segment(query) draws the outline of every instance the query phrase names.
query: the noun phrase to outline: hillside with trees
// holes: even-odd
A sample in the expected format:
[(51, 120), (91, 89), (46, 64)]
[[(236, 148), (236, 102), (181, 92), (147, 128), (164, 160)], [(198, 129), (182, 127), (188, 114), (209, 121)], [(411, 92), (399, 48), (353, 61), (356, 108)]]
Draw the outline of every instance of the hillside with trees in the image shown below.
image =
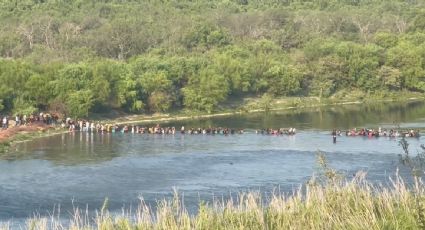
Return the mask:
[(86, 117), (89, 113), (118, 110), (130, 113), (153, 112), (164, 112), (183, 109), (208, 112), (215, 112), (220, 105), (233, 98), (267, 95), (274, 97), (287, 96), (314, 96), (323, 98), (347, 94), (354, 91), (367, 95), (410, 91), (425, 92), (425, 0), (195, 0), (0, 0), (0, 113), (30, 113), (38, 110), (60, 111), (76, 117)]

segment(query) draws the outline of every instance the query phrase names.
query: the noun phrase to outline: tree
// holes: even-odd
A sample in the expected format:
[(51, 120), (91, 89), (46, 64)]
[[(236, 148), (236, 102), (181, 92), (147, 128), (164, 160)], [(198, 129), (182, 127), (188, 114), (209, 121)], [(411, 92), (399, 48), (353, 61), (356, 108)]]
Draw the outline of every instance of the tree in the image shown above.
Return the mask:
[(169, 95), (163, 92), (159, 92), (155, 91), (149, 96), (148, 100), (148, 104), (151, 111), (156, 112), (164, 112), (168, 110), (171, 106), (171, 100)]
[(387, 56), (386, 65), (399, 69), (401, 72), (400, 84), (402, 88), (407, 88), (407, 89), (423, 91), (425, 90), (424, 84), (425, 82), (425, 75), (424, 70), (422, 67), (423, 59), (418, 48), (414, 44), (405, 41), (400, 43), (395, 47), (388, 50)]
[(148, 72), (142, 75), (140, 82), (142, 88), (148, 97), (148, 103), (149, 107), (152, 112), (163, 112), (169, 109), (171, 105), (172, 101), (171, 99), (171, 95), (173, 91), (172, 81), (168, 79), (166, 71), (160, 71), (158, 72)]
[(375, 88), (379, 85), (377, 77), (377, 68), (379, 67), (381, 48), (375, 45), (361, 45), (350, 42), (340, 44), (337, 48), (336, 52), (340, 59), (343, 60), (343, 73), (346, 77), (346, 86), (356, 87), (367, 91), (377, 89)]
[(81, 90), (88, 89), (90, 88), (93, 77), (93, 73), (91, 69), (88, 64), (81, 63), (79, 64), (71, 64), (66, 66), (58, 72), (58, 76), (55, 80), (51, 82), (53, 89), (53, 94), (59, 98), (66, 99), (70, 93)]
[(66, 100), (66, 104), (68, 108), (70, 115), (71, 116), (75, 118), (87, 117), (91, 108), (92, 107), (94, 102), (93, 98), (93, 94), (91, 90), (79, 90), (69, 94), (67, 99)]
[(0, 113), (4, 108), (3, 101), (4, 100), (0, 99)]
[(51, 80), (48, 75), (33, 74), (29, 78), (25, 83), (25, 89), (28, 93), (28, 94), (31, 99), (31, 100), (35, 101), (38, 106), (44, 107), (48, 105), (50, 100), (53, 96), (52, 94), (52, 90), (49, 84), (46, 84), (51, 81)]
[(6, 110), (11, 111), (16, 101), (16, 98), (20, 97), (21, 104), (28, 102), (33, 102), (29, 97), (28, 93), (23, 87), (27, 81), (29, 77), (34, 73), (33, 69), (31, 65), (25, 62), (21, 61), (15, 61), (11, 60), (3, 61), (0, 58), (0, 99), (3, 100), (3, 105)]
[[(341, 91), (376, 92), (380, 90), (394, 90), (425, 91), (425, 39), (422, 1), (390, 1), (332, 0), (303, 1), (261, 0), (200, 1), (183, 0), (165, 1), (161, 5), (157, 1), (115, 0), (94, 1), (74, 0), (0, 0), (0, 98), (2, 112), (8, 113), (26, 107), (41, 110), (52, 109), (66, 112), (70, 97), (80, 100), (90, 112), (101, 112), (113, 109), (134, 113), (143, 111), (160, 112), (183, 107), (211, 112), (215, 110), (230, 97), (267, 94), (275, 96), (308, 95), (328, 97)], [(75, 92), (85, 92), (85, 100), (76, 97)], [(72, 110), (83, 111), (74, 105)]]
[(133, 78), (131, 73), (126, 73), (128, 74), (123, 75), (123, 79), (120, 80), (115, 86), (115, 90), (117, 98), (118, 105), (128, 111), (133, 112), (139, 112), (143, 110), (145, 105), (141, 99), (140, 100), (138, 88), (140, 88), (138, 84), (134, 78)]
[(184, 105), (188, 108), (194, 110), (205, 111), (209, 113), (213, 112), (221, 101), (222, 102), (227, 98), (229, 91), (229, 84), (222, 75), (219, 75), (210, 69), (202, 69), (198, 76), (193, 76), (190, 80), (189, 84), (182, 89), (184, 97)]
[(384, 86), (391, 90), (399, 90), (401, 87), (401, 73), (398, 69), (391, 67), (383, 65), (379, 70), (378, 75), (383, 85)]
[(424, 31), (425, 29), (425, 21), (423, 19), (425, 16), (425, 11), (423, 10), (417, 13), (415, 19), (414, 17), (413, 23), (412, 30), (419, 31)]
[(130, 65), (112, 60), (100, 60), (94, 64), (93, 70), (94, 80), (94, 87), (103, 90), (99, 92), (97, 101), (102, 103), (102, 105), (108, 108), (116, 109), (120, 108), (132, 112), (139, 112), (143, 109), (144, 105), (140, 98), (139, 87), (133, 73), (130, 69)]
[(250, 53), (245, 50), (238, 47), (231, 46), (223, 52), (217, 53), (213, 55), (212, 60), (214, 64), (213, 68), (214, 68), (217, 73), (224, 76), (229, 83), (231, 92), (236, 94), (249, 92), (253, 80), (249, 72), (247, 60), (250, 58)]
[(384, 48), (390, 48), (396, 46), (398, 42), (398, 39), (397, 35), (391, 33), (387, 33), (382, 32), (375, 34), (374, 41), (376, 44)]
[(206, 23), (204, 24), (200, 24), (193, 28), (183, 39), (182, 43), (190, 50), (196, 48), (205, 49), (209, 49), (215, 46), (221, 47), (227, 45), (231, 43), (231, 39), (228, 33), (223, 29), (211, 24)]
[(141, 76), (140, 81), (142, 87), (144, 92), (147, 94), (151, 94), (154, 92), (166, 92), (170, 90), (172, 86), (172, 82), (169, 78), (168, 80), (167, 72), (163, 71), (157, 71), (153, 72), (147, 72)]
[(265, 112), (269, 112), (272, 106), (273, 99), (272, 95), (271, 95), (267, 93), (263, 94), (259, 102), (259, 103), (261, 107)]
[(268, 92), (274, 95), (292, 95), (297, 93), (300, 89), (300, 81), (302, 77), (302, 74), (297, 67), (292, 66), (288, 65), (277, 65), (271, 67), (266, 73), (267, 80), (268, 86)]
[(13, 113), (16, 114), (32, 114), (37, 111), (37, 109), (34, 102), (32, 101), (27, 100), (22, 97), (18, 97), (14, 99), (13, 104)]

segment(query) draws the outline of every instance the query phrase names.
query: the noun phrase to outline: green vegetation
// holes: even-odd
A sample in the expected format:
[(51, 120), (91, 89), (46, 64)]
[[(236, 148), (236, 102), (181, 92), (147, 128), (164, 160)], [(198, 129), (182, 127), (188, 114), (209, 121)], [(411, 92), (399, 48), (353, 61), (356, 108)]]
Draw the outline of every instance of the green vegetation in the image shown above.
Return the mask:
[(0, 154), (7, 152), (10, 146), (10, 143), (8, 142), (0, 142)]
[(151, 112), (163, 112), (183, 109), (210, 113), (221, 109), (223, 105), (236, 98), (257, 97), (268, 103), (272, 98), (289, 96), (327, 98), (343, 98), (361, 94), (363, 98), (425, 91), (425, 1), (389, 0), (334, 0), (330, 1), (314, 0), (223, 0), (215, 1), (163, 0), (96, 0), (78, 1), (56, 0), (0, 0), (0, 113), (30, 113), (39, 109), (65, 113), (74, 117), (84, 117), (93, 112), (107, 112), (111, 110), (120, 110), (132, 113)]

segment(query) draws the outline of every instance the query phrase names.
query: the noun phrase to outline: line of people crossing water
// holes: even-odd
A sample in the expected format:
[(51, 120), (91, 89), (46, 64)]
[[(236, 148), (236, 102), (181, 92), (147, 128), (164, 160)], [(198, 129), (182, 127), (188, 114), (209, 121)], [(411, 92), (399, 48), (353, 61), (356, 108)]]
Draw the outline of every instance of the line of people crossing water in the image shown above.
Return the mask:
[[(408, 130), (388, 129), (390, 130), (380, 128), (376, 129), (372, 129), (364, 128), (357, 130), (357, 128), (354, 128), (350, 130), (345, 131), (345, 136), (350, 137), (358, 136), (369, 137), (369, 138), (374, 137), (378, 138), (379, 137), (388, 137), (395, 138), (399, 137), (418, 138), (420, 137), (420, 132), (421, 131), (412, 129)], [(333, 142), (336, 143), (336, 140), (337, 136), (342, 136), (342, 132), (343, 131), (334, 129), (331, 134), (333, 137)]]
[(206, 128), (190, 128), (186, 129), (183, 125), (178, 131), (175, 127), (162, 127), (158, 124), (154, 126), (128, 125), (123, 125), (105, 124), (87, 121), (81, 120), (75, 122), (69, 119), (63, 124), (64, 128), (67, 127), (69, 131), (73, 132), (75, 131), (86, 132), (109, 133), (127, 133), (150, 134), (154, 134), (173, 135), (177, 133), (193, 135), (198, 134), (221, 134), (225, 135), (234, 134), (243, 134), (245, 130), (241, 129), (225, 128), (221, 127), (213, 128), (212, 127)]
[[(71, 132), (80, 131), (80, 132), (107, 133), (128, 133), (173, 135), (177, 133), (190, 135), (203, 134), (209, 135), (220, 134), (224, 135), (243, 134), (245, 133), (245, 129), (238, 129), (225, 127), (189, 128), (182, 126), (178, 129), (175, 127), (163, 127), (158, 124), (153, 126), (131, 125), (124, 125), (108, 124), (86, 120), (74, 120), (70, 118), (60, 119), (58, 115), (47, 113), (42, 113), (35, 115), (16, 115), (15, 120), (11, 121), (13, 127), (37, 124), (41, 124), (51, 126), (59, 126)], [(359, 129), (355, 128), (344, 131), (334, 129), (332, 133), (334, 144), (336, 141), (336, 136), (342, 136), (345, 132), (345, 136), (385, 137), (420, 137), (420, 131), (416, 129), (403, 130), (399, 129), (383, 129), (380, 127), (377, 129), (373, 129), (363, 128)], [(267, 135), (295, 135), (297, 132), (296, 128), (281, 128), (275, 129), (271, 128), (254, 130), (256, 134)], [(2, 130), (9, 129), (9, 116), (0, 116), (2, 126)]]
[(420, 132), (421, 131), (412, 129), (408, 130), (388, 129), (390, 130), (380, 128), (376, 129), (371, 129), (363, 128), (358, 130), (355, 128), (346, 131), (345, 134), (347, 136), (359, 136), (378, 137), (418, 137), (420, 136)]
[[(187, 128), (183, 125), (178, 131), (176, 127), (163, 127), (158, 124), (154, 126), (131, 125), (127, 125), (105, 124), (98, 122), (92, 122), (84, 120), (73, 121), (73, 120), (68, 118), (62, 125), (65, 128), (69, 128), (67, 129), (71, 132), (77, 131), (84, 132), (111, 133), (127, 133), (150, 134), (162, 134), (173, 135), (177, 133), (184, 134), (192, 135), (201, 134), (213, 134), (211, 135), (218, 134), (228, 135), (239, 134), (244, 134), (246, 130), (240, 129), (224, 127), (192, 128)], [(265, 135), (296, 135), (296, 128), (283, 128), (275, 129), (269, 128), (265, 129), (256, 130), (255, 133)]]
[(270, 129), (272, 128), (266, 129), (256, 130), (256, 134), (271, 135), (295, 135), (296, 133), (296, 128), (292, 128), (292, 127), (288, 129), (284, 128), (276, 129)]
[[(8, 129), (11, 122), (13, 127), (20, 126), (24, 126), (36, 124), (40, 124), (54, 126), (59, 126), (71, 132), (79, 131), (82, 132), (113, 133), (119, 132), (124, 133), (155, 134), (176, 134), (176, 133), (193, 135), (198, 134), (221, 134), (225, 135), (244, 134), (245, 130), (240, 128), (216, 127), (200, 128), (202, 127), (194, 128), (186, 128), (183, 126), (178, 130), (174, 127), (162, 127), (158, 124), (154, 126), (130, 125), (125, 125), (107, 124), (100, 122), (91, 121), (82, 119), (76, 120), (70, 119), (72, 118), (61, 119), (57, 114), (43, 113), (27, 115), (17, 114), (14, 120), (10, 121), (10, 117), (6, 115), (5, 116), (1, 116), (2, 130)], [(282, 128), (276, 129), (268, 128), (264, 129), (255, 130), (255, 133), (265, 135), (296, 135), (296, 128)]]

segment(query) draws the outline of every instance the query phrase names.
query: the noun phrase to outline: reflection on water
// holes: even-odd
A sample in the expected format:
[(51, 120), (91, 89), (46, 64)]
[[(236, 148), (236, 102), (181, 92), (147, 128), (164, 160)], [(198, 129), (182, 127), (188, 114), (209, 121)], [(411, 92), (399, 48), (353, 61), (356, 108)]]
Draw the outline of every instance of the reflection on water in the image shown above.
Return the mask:
[(120, 150), (118, 145), (114, 145), (112, 134), (95, 134), (66, 133), (46, 138), (42, 138), (35, 141), (22, 143), (14, 146), (11, 152), (2, 156), (2, 159), (9, 160), (41, 159), (42, 159), (63, 164), (71, 165), (89, 163), (94, 163), (109, 160), (119, 155)]
[[(316, 170), (316, 155), (318, 150), (325, 152), (331, 166), (349, 176), (360, 169), (368, 172), (368, 180), (385, 183), (399, 166), (403, 176), (409, 172), (399, 164), (400, 147), (396, 138), (338, 137), (338, 144), (333, 144), (328, 129), (337, 128), (391, 126), (396, 123), (407, 127), (412, 124), (417, 127), (424, 127), (425, 107), (423, 103), (407, 104), (364, 106), (329, 107), (297, 111), (275, 112), (267, 115), (261, 114), (251, 114), (196, 121), (184, 122), (186, 126), (225, 126), (237, 128), (248, 128), (247, 134), (226, 136), (218, 135), (179, 135), (172, 136), (129, 134), (98, 134), (74, 133), (59, 135), (17, 145), (11, 153), (0, 157), (0, 220), (25, 218), (36, 212), (45, 215), (60, 203), (62, 212), (66, 215), (75, 205), (93, 210), (100, 207), (105, 197), (109, 198), (112, 211), (120, 211), (123, 206), (128, 207), (137, 203), (138, 198), (141, 194), (148, 203), (154, 206), (156, 199), (172, 196), (172, 187), (177, 187), (185, 196), (186, 206), (190, 209), (195, 209), (199, 199), (210, 199), (214, 196), (226, 196), (237, 191), (254, 189), (269, 192), (278, 187), (283, 191), (289, 192), (307, 180)], [(297, 127), (300, 131), (296, 136), (271, 136), (255, 135), (254, 129), (268, 127), (291, 127)], [(410, 151), (414, 153), (420, 151), (420, 144), (424, 142), (424, 138), (409, 139)], [(180, 126), (183, 122), (177, 122), (169, 125)]]
[(257, 129), (271, 127), (295, 127), (299, 129), (330, 130), (335, 128), (340, 129), (347, 129), (355, 127), (372, 126), (379, 124), (386, 127), (395, 127), (401, 123), (416, 121), (421, 123), (411, 124), (419, 128), (425, 127), (425, 123), (420, 120), (425, 118), (425, 106), (424, 102), (414, 102), (410, 103), (377, 103), (361, 105), (345, 105), (331, 106), (282, 111), (274, 111), (267, 114), (261, 113), (254, 113), (209, 119), (175, 122), (169, 124), (177, 126), (184, 125), (197, 127), (220, 126), (227, 126), (237, 128), (246, 128)]

